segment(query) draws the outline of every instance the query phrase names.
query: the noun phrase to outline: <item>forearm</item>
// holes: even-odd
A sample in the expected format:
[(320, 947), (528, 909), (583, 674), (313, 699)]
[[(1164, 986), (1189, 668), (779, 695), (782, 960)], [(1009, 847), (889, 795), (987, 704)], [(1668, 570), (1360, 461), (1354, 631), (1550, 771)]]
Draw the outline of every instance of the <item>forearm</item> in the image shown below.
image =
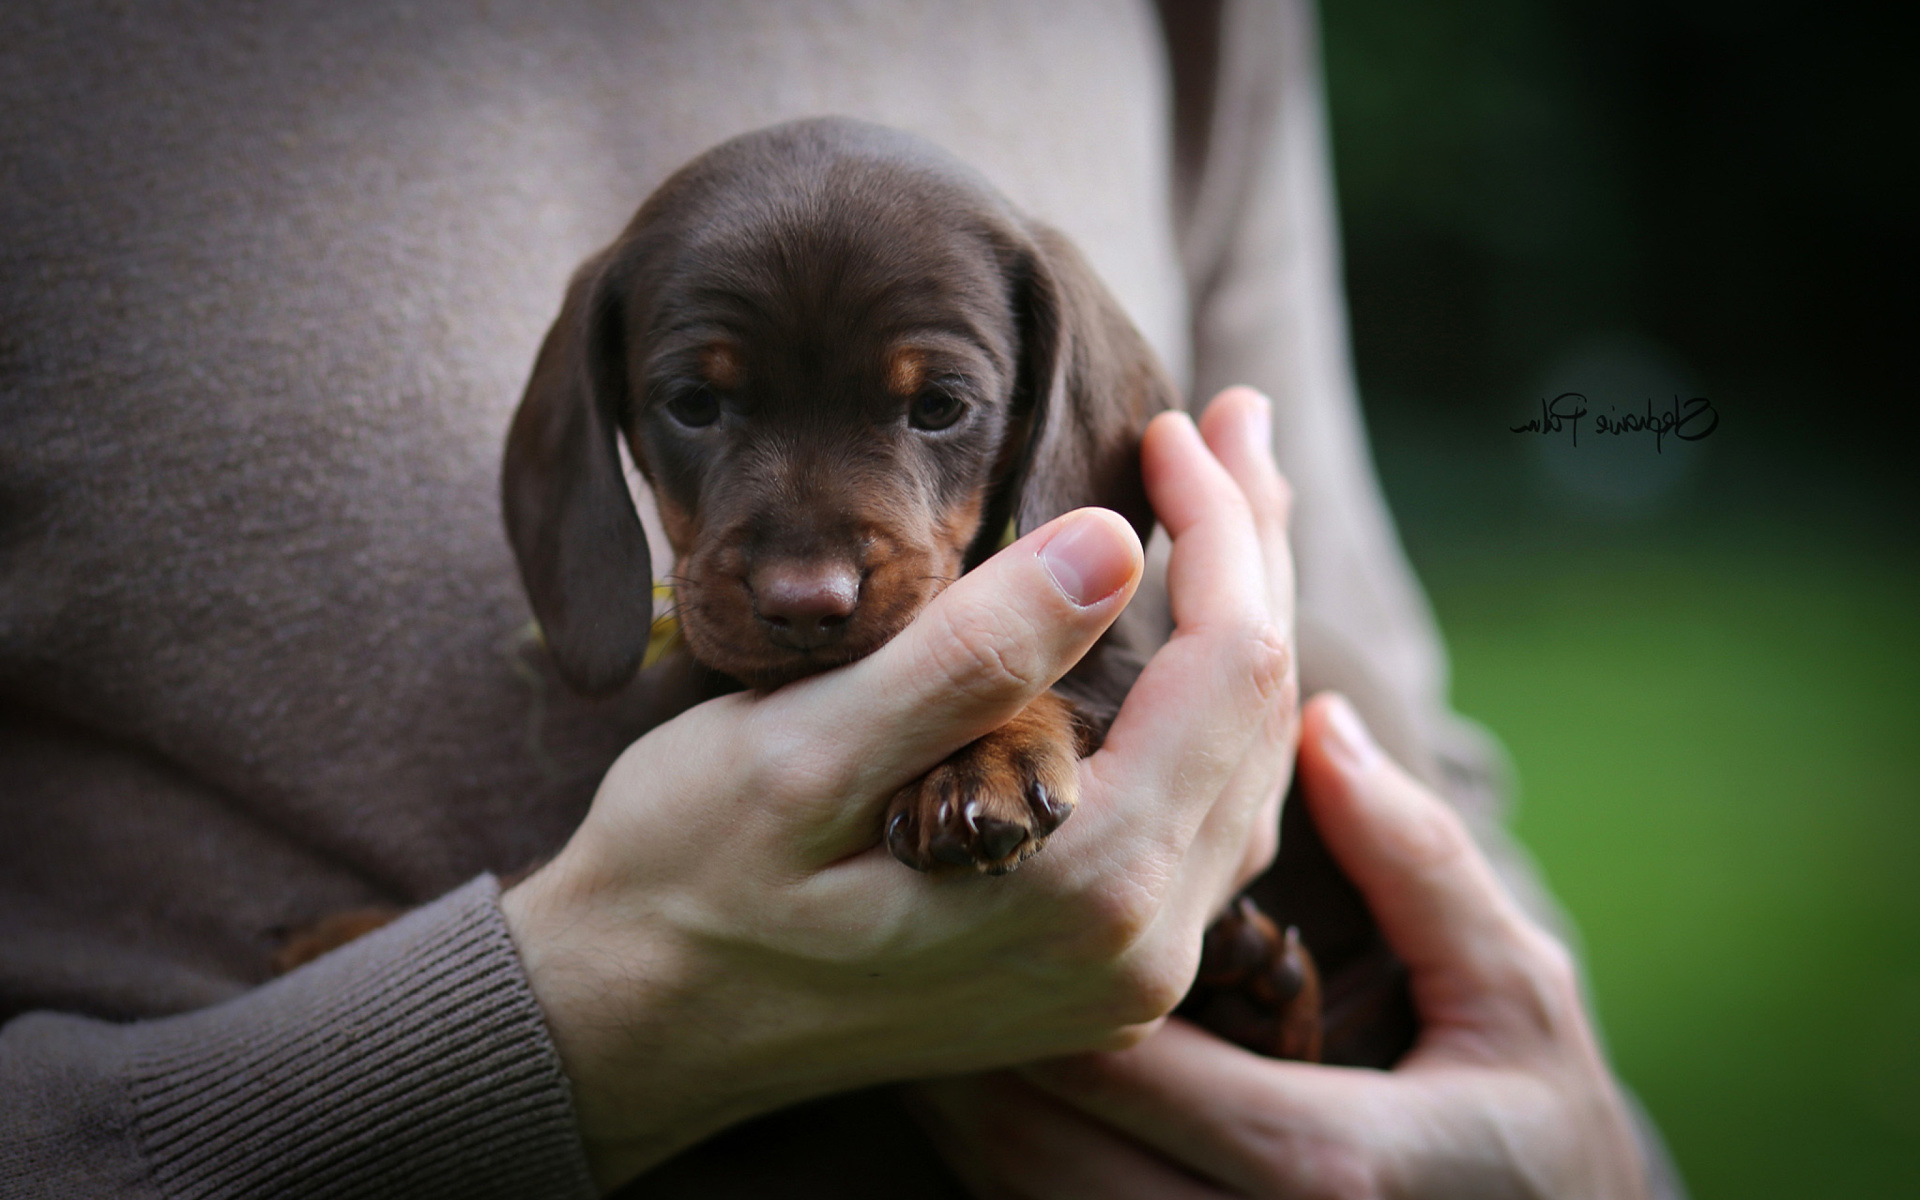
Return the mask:
[(250, 1197), (403, 1196), (499, 1197), (592, 1195), (563, 1073), (500, 916), (495, 882), (485, 877), (292, 975), (211, 1009), (123, 1026), (51, 1014), (28, 1014), (0, 1030), (0, 1176), (9, 1195)]

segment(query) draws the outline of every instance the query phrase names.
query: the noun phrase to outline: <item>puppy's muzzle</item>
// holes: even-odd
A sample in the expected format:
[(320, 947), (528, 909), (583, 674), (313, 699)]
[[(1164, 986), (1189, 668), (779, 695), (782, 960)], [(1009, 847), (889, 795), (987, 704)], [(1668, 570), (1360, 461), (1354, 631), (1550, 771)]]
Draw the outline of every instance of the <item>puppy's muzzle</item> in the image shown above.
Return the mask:
[(831, 561), (780, 560), (756, 567), (747, 579), (755, 616), (772, 644), (788, 649), (810, 651), (829, 647), (842, 640), (859, 603), (862, 579), (851, 563)]

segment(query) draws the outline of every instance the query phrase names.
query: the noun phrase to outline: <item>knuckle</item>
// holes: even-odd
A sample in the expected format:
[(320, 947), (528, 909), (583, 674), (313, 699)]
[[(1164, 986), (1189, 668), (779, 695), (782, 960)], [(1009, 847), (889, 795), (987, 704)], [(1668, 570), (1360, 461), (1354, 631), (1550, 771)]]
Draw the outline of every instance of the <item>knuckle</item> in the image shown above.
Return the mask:
[(1191, 971), (1183, 970), (1163, 955), (1152, 960), (1136, 963), (1123, 972), (1114, 989), (1109, 1018), (1128, 1028), (1146, 1026), (1167, 1016), (1182, 1000), (1189, 988)]
[(1278, 821), (1263, 818), (1255, 823), (1248, 835), (1244, 872), (1249, 880), (1266, 872), (1276, 860), (1279, 846)]
[(1579, 985), (1577, 965), (1571, 952), (1566, 945), (1552, 935), (1536, 930), (1533, 936), (1538, 974), (1543, 983), (1555, 992), (1568, 997), (1577, 994)]
[(747, 793), (766, 797), (780, 806), (822, 797), (844, 795), (856, 789), (861, 775), (860, 765), (837, 751), (835, 745), (794, 722), (766, 719), (756, 713), (750, 719), (742, 751), (745, 762)]
[[(1283, 775), (1276, 795), (1285, 795), (1285, 778), (1290, 776), (1294, 752), (1298, 747), (1300, 724), (1297, 675), (1290, 674), (1282, 688), (1278, 701), (1265, 711), (1261, 727), (1261, 738), (1267, 746), (1282, 748), (1285, 752), (1285, 759), (1280, 765)], [(1272, 802), (1277, 805), (1277, 798)]]
[(1514, 935), (1519, 947), (1506, 990), (1525, 1029), (1552, 1040), (1567, 1035), (1579, 1018), (1581, 1007), (1578, 967), (1570, 950), (1561, 941), (1523, 919), (1517, 918), (1518, 926)]
[(1150, 849), (1144, 852), (1124, 855), (1124, 864), (1115, 860), (1111, 869), (1072, 885), (1058, 896), (1063, 905), (1065, 927), (1074, 931), (1064, 949), (1073, 962), (1084, 968), (1114, 971), (1141, 951), (1143, 941), (1162, 925), (1175, 879), (1173, 869), (1177, 864), (1164, 858), (1160, 849)]
[(1112, 963), (1125, 957), (1140, 943), (1156, 920), (1160, 906), (1150, 889), (1128, 882), (1115, 881), (1095, 889), (1080, 898), (1082, 912), (1076, 926), (1079, 932), (1076, 941), (1080, 957), (1091, 963)]
[(1578, 1007), (1580, 987), (1578, 968), (1571, 951), (1558, 939), (1543, 931), (1529, 927), (1530, 979), (1544, 1009), (1561, 1019), (1570, 1010)]
[(1293, 657), (1289, 643), (1278, 625), (1270, 621), (1256, 621), (1237, 633), (1227, 651), (1231, 678), (1246, 679), (1253, 688), (1262, 709), (1286, 700), (1296, 690), (1291, 688)]
[(1115, 1049), (1131, 1045), (1151, 1030), (1140, 1029), (1164, 1018), (1185, 996), (1198, 963), (1199, 938), (1171, 939), (1155, 935), (1166, 925), (1167, 910), (1159, 888), (1136, 879), (1109, 879), (1074, 897), (1074, 905), (1063, 926), (1073, 931), (1070, 940), (1056, 945), (1059, 963), (1077, 974), (1103, 981), (1086, 1014), (1092, 1027), (1102, 1031), (1098, 1048)]
[(1286, 740), (1291, 741), (1298, 726), (1300, 714), (1299, 682), (1297, 672), (1289, 671), (1281, 686), (1280, 694), (1274, 715), (1279, 734)]

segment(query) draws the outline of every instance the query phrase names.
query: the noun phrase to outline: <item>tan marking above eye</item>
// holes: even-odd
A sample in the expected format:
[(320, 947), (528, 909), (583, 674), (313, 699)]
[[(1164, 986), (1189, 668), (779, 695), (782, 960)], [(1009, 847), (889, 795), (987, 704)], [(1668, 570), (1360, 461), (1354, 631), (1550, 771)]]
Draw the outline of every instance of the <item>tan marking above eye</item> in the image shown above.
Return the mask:
[(898, 347), (890, 352), (886, 366), (886, 387), (890, 394), (903, 398), (909, 398), (919, 393), (927, 378), (927, 365), (925, 353), (912, 347)]
[(702, 374), (710, 385), (717, 388), (730, 389), (737, 387), (740, 381), (741, 367), (735, 347), (725, 342), (713, 342), (703, 349), (700, 356)]

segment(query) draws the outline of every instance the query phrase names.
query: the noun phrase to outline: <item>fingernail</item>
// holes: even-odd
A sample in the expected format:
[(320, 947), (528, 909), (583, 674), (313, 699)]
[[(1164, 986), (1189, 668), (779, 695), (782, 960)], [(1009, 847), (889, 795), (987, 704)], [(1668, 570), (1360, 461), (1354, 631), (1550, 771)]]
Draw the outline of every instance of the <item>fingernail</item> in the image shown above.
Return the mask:
[(1326, 747), (1343, 771), (1350, 776), (1360, 776), (1371, 772), (1384, 756), (1356, 711), (1344, 696), (1334, 696), (1328, 706)]
[(1109, 596), (1125, 586), (1133, 571), (1133, 557), (1131, 549), (1112, 522), (1088, 512), (1071, 518), (1038, 552), (1040, 560), (1064, 595), (1077, 606), (1085, 607)]

